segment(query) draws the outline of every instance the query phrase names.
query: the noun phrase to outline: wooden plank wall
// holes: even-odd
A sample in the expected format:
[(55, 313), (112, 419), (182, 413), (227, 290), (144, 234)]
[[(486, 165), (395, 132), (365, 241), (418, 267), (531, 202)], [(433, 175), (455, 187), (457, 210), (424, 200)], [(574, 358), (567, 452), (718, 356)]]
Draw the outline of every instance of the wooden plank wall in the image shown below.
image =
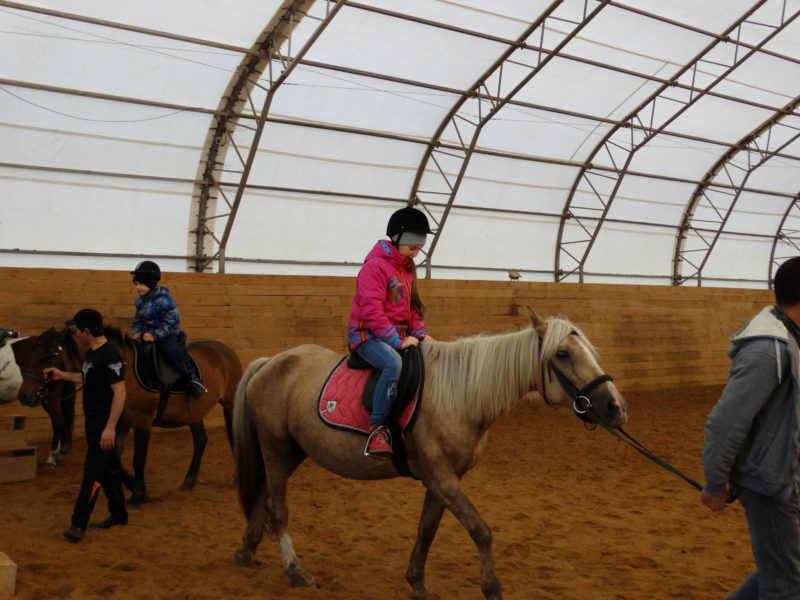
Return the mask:
[[(484, 332), (504, 332), (526, 325), (525, 306), (533, 307), (542, 316), (563, 313), (583, 329), (600, 350), (602, 364), (621, 390), (643, 390), (723, 384), (729, 364), (725, 353), (729, 336), (762, 306), (772, 301), (771, 291), (714, 288), (546, 283), (422, 280), (419, 285), (428, 309), (427, 325), (437, 339), (448, 340)], [(314, 342), (343, 353), (345, 349), (344, 333), (354, 286), (353, 278), (179, 273), (166, 273), (162, 279), (181, 308), (182, 324), (191, 339), (215, 338), (232, 345), (245, 365), (257, 357), (269, 356), (300, 343)], [(0, 326), (19, 329), (25, 336), (39, 333), (51, 325), (59, 326), (78, 309), (89, 306), (98, 309), (109, 323), (128, 330), (135, 296), (128, 273), (113, 271), (0, 268)], [(27, 409), (16, 403), (0, 408), (0, 414), (28, 414), (28, 440), (34, 442), (49, 440), (49, 422), (42, 409)], [(221, 411), (213, 412), (208, 426), (221, 425)], [(75, 419), (80, 436), (82, 417)]]

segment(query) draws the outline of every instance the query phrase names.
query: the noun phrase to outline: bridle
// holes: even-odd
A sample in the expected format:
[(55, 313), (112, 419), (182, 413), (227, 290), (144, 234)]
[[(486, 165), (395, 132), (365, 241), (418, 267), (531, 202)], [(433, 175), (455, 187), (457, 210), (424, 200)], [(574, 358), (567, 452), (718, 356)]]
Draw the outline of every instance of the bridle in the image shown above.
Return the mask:
[[(592, 404), (589, 395), (594, 389), (603, 383), (613, 381), (613, 377), (605, 372), (590, 381), (580, 389), (574, 384), (550, 361), (546, 361), (540, 356), (542, 390), (539, 391), (548, 406), (555, 407), (546, 396), (544, 381), (546, 368), (550, 380), (553, 373), (566, 394), (572, 401), (573, 414), (582, 420), (586, 429), (594, 429), (602, 419), (598, 420), (599, 416)], [(542, 338), (540, 337), (538, 346), (542, 347)]]
[[(585, 427), (593, 430), (599, 425), (615, 437), (633, 448), (651, 461), (684, 480), (697, 490), (702, 492), (703, 486), (680, 471), (676, 468), (653, 453), (619, 426), (615, 428), (601, 415), (597, 412), (589, 398), (590, 392), (603, 383), (613, 381), (612, 376), (604, 373), (598, 376), (579, 389), (550, 361), (540, 361), (542, 365), (542, 388), (540, 392), (545, 401), (549, 406), (553, 406), (546, 397), (544, 386), (544, 372), (546, 368), (555, 375), (565, 393), (572, 399), (573, 413), (582, 420)], [(735, 500), (735, 496), (730, 495), (727, 500), (729, 504)]]
[(583, 421), (585, 427), (589, 429), (594, 429), (601, 420), (589, 398), (590, 392), (603, 383), (613, 381), (613, 377), (611, 375), (604, 373), (598, 376), (579, 389), (556, 367), (551, 363), (548, 367), (552, 373), (554, 373), (562, 388), (565, 392), (572, 400), (573, 413)]
[[(26, 371), (23, 375), (23, 379), (26, 379), (41, 383), (34, 391), (31, 401), (25, 405), (29, 406), (36, 406), (40, 404), (47, 410), (49, 403), (49, 386), (53, 383), (49, 376), (40, 376)], [(58, 361), (63, 350), (63, 346), (59, 345), (54, 352), (42, 357), (39, 362), (41, 364), (53, 365)], [(73, 397), (80, 391), (81, 387), (79, 387), (69, 395), (59, 398), (62, 400), (67, 400)]]

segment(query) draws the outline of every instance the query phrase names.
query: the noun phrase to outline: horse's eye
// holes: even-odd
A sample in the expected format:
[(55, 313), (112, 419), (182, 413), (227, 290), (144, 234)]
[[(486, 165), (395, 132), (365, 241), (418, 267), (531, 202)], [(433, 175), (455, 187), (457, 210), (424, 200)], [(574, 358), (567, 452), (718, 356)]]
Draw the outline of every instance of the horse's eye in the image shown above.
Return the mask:
[(555, 354), (556, 358), (562, 359), (566, 359), (569, 358), (569, 353), (563, 350), (557, 350)]

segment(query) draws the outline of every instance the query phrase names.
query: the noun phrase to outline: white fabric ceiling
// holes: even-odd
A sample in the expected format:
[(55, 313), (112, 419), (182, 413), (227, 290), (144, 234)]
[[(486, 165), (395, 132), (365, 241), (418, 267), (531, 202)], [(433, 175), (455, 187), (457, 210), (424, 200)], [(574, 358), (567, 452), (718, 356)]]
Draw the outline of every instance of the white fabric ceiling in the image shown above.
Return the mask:
[(800, 0), (635, 0), (620, 1), (448, 0), (362, 1), (156, 0), (41, 0), (24, 3), (0, 1), (0, 241), (0, 265), (129, 269), (142, 257), (154, 258), (167, 270), (352, 275), (396, 208), (413, 202), (428, 212), (438, 233), (430, 238), (423, 272), (432, 277), (503, 279), (514, 269), (526, 280), (765, 287), (778, 263), (799, 253), (800, 229)]

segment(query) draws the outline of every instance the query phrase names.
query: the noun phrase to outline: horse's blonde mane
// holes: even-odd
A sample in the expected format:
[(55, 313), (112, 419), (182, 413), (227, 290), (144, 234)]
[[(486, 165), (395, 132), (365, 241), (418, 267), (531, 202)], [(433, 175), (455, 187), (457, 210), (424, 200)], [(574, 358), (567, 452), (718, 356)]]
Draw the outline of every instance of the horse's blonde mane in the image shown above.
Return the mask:
[(473, 420), (494, 419), (504, 413), (530, 391), (542, 389), (542, 360), (546, 365), (553, 357), (559, 344), (566, 336), (575, 333), (596, 354), (594, 347), (577, 327), (566, 319), (550, 317), (546, 319), (547, 327), (543, 340), (532, 326), (516, 332), (491, 335), (479, 335), (450, 342), (424, 342), (422, 346), (426, 367), (425, 402), (455, 416), (463, 416)]

